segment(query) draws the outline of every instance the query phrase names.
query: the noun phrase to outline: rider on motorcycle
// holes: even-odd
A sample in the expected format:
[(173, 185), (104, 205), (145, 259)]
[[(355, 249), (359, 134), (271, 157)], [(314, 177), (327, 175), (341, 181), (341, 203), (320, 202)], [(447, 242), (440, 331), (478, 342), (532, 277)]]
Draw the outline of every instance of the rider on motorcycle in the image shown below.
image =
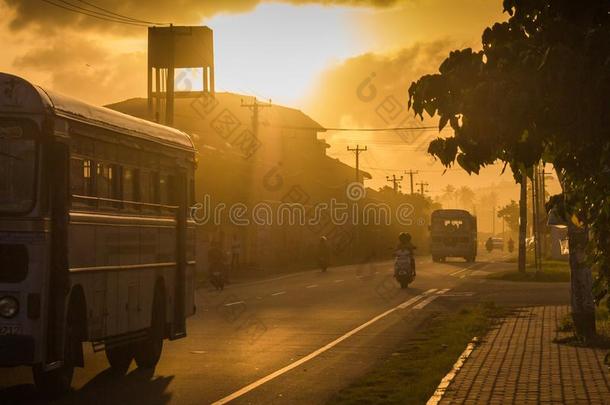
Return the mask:
[(410, 267), (414, 275), (415, 273), (415, 268), (414, 251), (416, 248), (411, 242), (411, 234), (403, 232), (399, 236), (399, 242), (397, 248), (395, 252), (396, 261), (395, 270), (395, 276), (398, 272), (398, 269), (402, 267)]

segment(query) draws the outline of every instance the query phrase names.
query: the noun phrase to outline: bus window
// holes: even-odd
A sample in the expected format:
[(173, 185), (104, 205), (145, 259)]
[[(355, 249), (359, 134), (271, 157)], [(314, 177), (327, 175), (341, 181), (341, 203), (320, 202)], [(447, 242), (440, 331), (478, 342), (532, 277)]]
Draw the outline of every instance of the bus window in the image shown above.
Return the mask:
[(3, 173), (0, 177), (0, 211), (7, 212), (25, 212), (32, 208), (35, 195), (34, 191), (36, 160), (36, 144), (34, 140), (22, 138), (22, 128), (16, 124), (14, 131), (12, 127), (6, 127), (3, 122), (0, 128), (0, 173)]
[[(122, 189), (123, 193), (123, 198), (125, 201), (132, 202), (139, 200), (138, 195), (138, 170), (131, 168), (123, 168), (122, 173), (123, 171), (122, 181), (123, 185)], [(127, 204), (126, 207), (130, 209), (137, 208), (132, 204)]]
[(88, 159), (71, 158), (70, 179), (71, 192), (73, 195), (88, 196), (93, 196), (94, 194), (92, 170), (92, 161)]
[[(121, 199), (120, 178), (120, 168), (118, 165), (103, 163), (97, 163), (96, 168), (96, 173), (97, 197), (104, 199), (113, 199), (117, 200)], [(105, 202), (99, 205), (106, 207), (117, 207), (116, 203)]]
[(160, 203), (164, 205), (169, 205), (170, 203), (170, 187), (169, 176), (165, 174), (161, 174), (159, 183), (160, 199)]
[(146, 203), (151, 203), (152, 201), (150, 190), (151, 176), (149, 171), (143, 170), (139, 172), (139, 197), (138, 201)]
[(160, 202), (160, 177), (158, 172), (151, 172), (150, 175), (149, 188), (150, 186), (150, 202), (155, 204), (159, 204)]

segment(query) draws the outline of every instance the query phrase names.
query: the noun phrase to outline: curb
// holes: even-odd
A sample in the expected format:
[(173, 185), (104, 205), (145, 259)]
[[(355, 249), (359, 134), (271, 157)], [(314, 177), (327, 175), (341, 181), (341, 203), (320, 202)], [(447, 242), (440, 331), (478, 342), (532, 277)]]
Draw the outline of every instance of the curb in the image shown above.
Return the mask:
[(465, 362), (469, 357), (472, 353), (480, 341), (477, 337), (473, 337), (465, 349), (454, 364), (451, 370), (445, 376), (441, 381), (437, 388), (433, 394), (429, 399), (425, 405), (437, 405), (442, 399), (447, 389), (459, 371), (463, 366)]

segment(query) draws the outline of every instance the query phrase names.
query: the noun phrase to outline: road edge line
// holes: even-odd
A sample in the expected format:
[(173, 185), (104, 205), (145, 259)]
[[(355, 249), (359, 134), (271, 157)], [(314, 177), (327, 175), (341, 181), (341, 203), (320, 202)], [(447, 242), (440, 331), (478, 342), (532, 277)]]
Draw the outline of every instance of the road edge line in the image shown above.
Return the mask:
[(353, 329), (329, 343), (300, 359), (274, 372), (251, 383), (229, 395), (212, 403), (212, 405), (223, 405), (240, 397), (266, 383), (294, 369), (325, 352), (374, 323), (392, 313), (400, 309), (404, 309), (408, 306), (404, 305), (410, 303), (412, 304), (438, 290), (430, 289), (409, 300), (386, 311), (378, 315), (361, 325)]

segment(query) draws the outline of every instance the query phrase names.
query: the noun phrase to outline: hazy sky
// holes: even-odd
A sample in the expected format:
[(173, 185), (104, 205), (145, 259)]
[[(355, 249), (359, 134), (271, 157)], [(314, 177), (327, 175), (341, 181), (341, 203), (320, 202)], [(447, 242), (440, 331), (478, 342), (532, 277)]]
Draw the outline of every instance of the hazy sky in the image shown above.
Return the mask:
[[(303, 110), (325, 126), (370, 127), (392, 127), (436, 124), (436, 120), (424, 123), (416, 122), (406, 110), (407, 90), (410, 83), (426, 73), (434, 72), (450, 50), (471, 46), (477, 48), (484, 28), (507, 17), (502, 14), (501, 0), (319, 0), (288, 0), (280, 3), (255, 0), (220, 1), (208, 0), (147, 1), (123, 0), (89, 0), (94, 4), (125, 15), (145, 20), (181, 24), (206, 24), (215, 30), (216, 89), (254, 95)], [(69, 12), (39, 0), (1, 0), (0, 5), (0, 40), (3, 46), (0, 70), (17, 74), (43, 85), (97, 104), (104, 104), (135, 96), (144, 96), (146, 91), (146, 28), (111, 23)], [(459, 170), (452, 170), (443, 175), (442, 168), (425, 154), (426, 142), (439, 134), (435, 131), (408, 131), (398, 134), (327, 133), (326, 138), (332, 146), (328, 153), (353, 165), (353, 157), (345, 150), (347, 145), (368, 144), (369, 151), (362, 154), (362, 166), (376, 177), (369, 185), (377, 187), (384, 185), (386, 175), (401, 174), (401, 170), (420, 169), (417, 181), (428, 181), (431, 194), (438, 194), (449, 183), (477, 188), (503, 184), (499, 191), (501, 202), (518, 196), (510, 172), (498, 178), (500, 167), (485, 169), (482, 176), (469, 176)], [(67, 0), (76, 5), (85, 5), (77, 0)]]

